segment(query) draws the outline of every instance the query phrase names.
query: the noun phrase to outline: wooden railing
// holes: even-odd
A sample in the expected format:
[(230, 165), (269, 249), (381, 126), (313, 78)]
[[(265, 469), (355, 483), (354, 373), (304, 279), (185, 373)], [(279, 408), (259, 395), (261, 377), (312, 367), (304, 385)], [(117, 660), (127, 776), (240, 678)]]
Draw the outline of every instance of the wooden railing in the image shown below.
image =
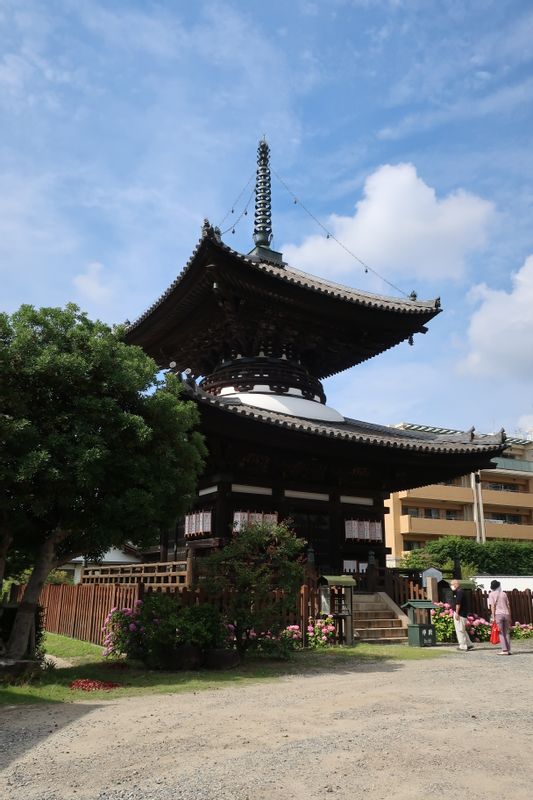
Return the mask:
[(165, 589), (187, 584), (187, 562), (184, 561), (119, 565), (111, 566), (86, 567), (82, 570), (81, 581), (82, 585), (108, 585), (112, 584), (127, 585), (136, 585), (140, 583), (147, 587), (151, 587), (155, 589)]

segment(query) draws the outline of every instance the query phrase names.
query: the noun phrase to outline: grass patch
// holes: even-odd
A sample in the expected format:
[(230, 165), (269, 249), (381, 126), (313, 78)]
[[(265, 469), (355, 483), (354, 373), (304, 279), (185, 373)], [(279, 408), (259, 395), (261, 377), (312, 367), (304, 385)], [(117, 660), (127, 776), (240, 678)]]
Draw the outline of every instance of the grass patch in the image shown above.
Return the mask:
[[(443, 651), (439, 649), (416, 648), (400, 645), (375, 645), (363, 643), (353, 647), (335, 647), (317, 651), (297, 652), (290, 661), (278, 661), (251, 656), (239, 668), (218, 672), (203, 670), (193, 672), (171, 672), (153, 671), (134, 665), (117, 666), (116, 662), (102, 660), (100, 647), (54, 634), (46, 634), (46, 648), (48, 653), (73, 660), (73, 667), (47, 670), (35, 681), (21, 685), (11, 685), (0, 688), (0, 704), (21, 704), (47, 702), (73, 702), (112, 699), (127, 696), (166, 693), (178, 693), (245, 685), (292, 675), (314, 675), (346, 670), (368, 669), (377, 671), (395, 669), (404, 660), (424, 660), (441, 656)], [(108, 691), (85, 692), (69, 690), (71, 681), (86, 678), (121, 683), (121, 688)]]
[(102, 660), (102, 656), (103, 648), (94, 644), (60, 635), (46, 632), (43, 643), (46, 654), (52, 655), (64, 659)]

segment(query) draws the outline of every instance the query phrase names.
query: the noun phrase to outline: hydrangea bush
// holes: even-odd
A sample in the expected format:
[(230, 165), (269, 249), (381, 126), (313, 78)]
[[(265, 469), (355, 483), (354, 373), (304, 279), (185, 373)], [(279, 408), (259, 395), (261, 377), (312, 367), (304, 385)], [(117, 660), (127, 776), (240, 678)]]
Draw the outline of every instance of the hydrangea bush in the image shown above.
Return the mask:
[(323, 618), (309, 619), (307, 629), (307, 638), (308, 646), (313, 649), (318, 649), (335, 644), (336, 638), (336, 630), (332, 616), (327, 616)]
[(161, 668), (167, 664), (176, 648), (183, 644), (190, 644), (204, 650), (225, 645), (219, 612), (211, 606), (206, 604), (187, 608), (180, 610), (174, 598), (162, 593), (148, 595), (145, 601), (137, 600), (133, 608), (111, 609), (102, 628), (104, 635), (104, 656), (111, 657), (125, 656), (129, 659), (139, 660), (153, 668)]
[(516, 639), (526, 639), (533, 638), (533, 624), (523, 624), (516, 622), (511, 628), (511, 638)]
[(139, 660), (152, 667), (158, 667), (165, 654), (177, 645), (178, 610), (175, 601), (165, 594), (153, 594), (144, 601), (138, 600), (132, 608), (112, 608), (107, 617), (102, 630), (104, 634), (104, 656), (109, 657), (125, 656), (129, 659)]
[[(447, 603), (437, 603), (437, 608), (431, 611), (432, 617), (432, 621), (435, 626), (436, 632), (436, 638), (438, 642), (457, 642), (453, 618), (454, 614), (453, 608)], [(491, 622), (475, 614), (469, 614), (466, 619), (466, 630), (473, 642), (486, 642), (490, 640), (491, 626)], [(516, 639), (520, 639), (533, 638), (533, 625), (523, 624), (516, 622), (511, 628), (511, 638)]]

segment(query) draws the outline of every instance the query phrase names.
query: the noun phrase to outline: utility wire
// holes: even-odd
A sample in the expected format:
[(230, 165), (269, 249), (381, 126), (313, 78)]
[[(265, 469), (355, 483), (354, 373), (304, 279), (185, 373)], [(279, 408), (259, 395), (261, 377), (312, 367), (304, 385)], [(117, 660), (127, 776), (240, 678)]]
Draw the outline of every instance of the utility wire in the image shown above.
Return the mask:
[(328, 229), (305, 205), (295, 194), (286, 183), (271, 166), (271, 171), (287, 192), (293, 199), (294, 203), (299, 205), (308, 215), (325, 233), (327, 239), (332, 239), (346, 252), (363, 267), (366, 273), (370, 272), (396, 291), (405, 296), (413, 298), (413, 293), (409, 295), (399, 287), (381, 275), (355, 254)]

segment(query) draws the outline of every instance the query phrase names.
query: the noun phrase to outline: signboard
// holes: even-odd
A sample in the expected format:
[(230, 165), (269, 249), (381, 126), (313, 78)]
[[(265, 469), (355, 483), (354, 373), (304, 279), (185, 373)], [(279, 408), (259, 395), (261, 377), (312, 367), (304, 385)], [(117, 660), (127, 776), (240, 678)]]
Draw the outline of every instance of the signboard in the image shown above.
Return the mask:
[(427, 578), (436, 578), (437, 582), (441, 581), (443, 577), (442, 572), (435, 568), (428, 568), (422, 572), (422, 584), (424, 588), (427, 588)]

